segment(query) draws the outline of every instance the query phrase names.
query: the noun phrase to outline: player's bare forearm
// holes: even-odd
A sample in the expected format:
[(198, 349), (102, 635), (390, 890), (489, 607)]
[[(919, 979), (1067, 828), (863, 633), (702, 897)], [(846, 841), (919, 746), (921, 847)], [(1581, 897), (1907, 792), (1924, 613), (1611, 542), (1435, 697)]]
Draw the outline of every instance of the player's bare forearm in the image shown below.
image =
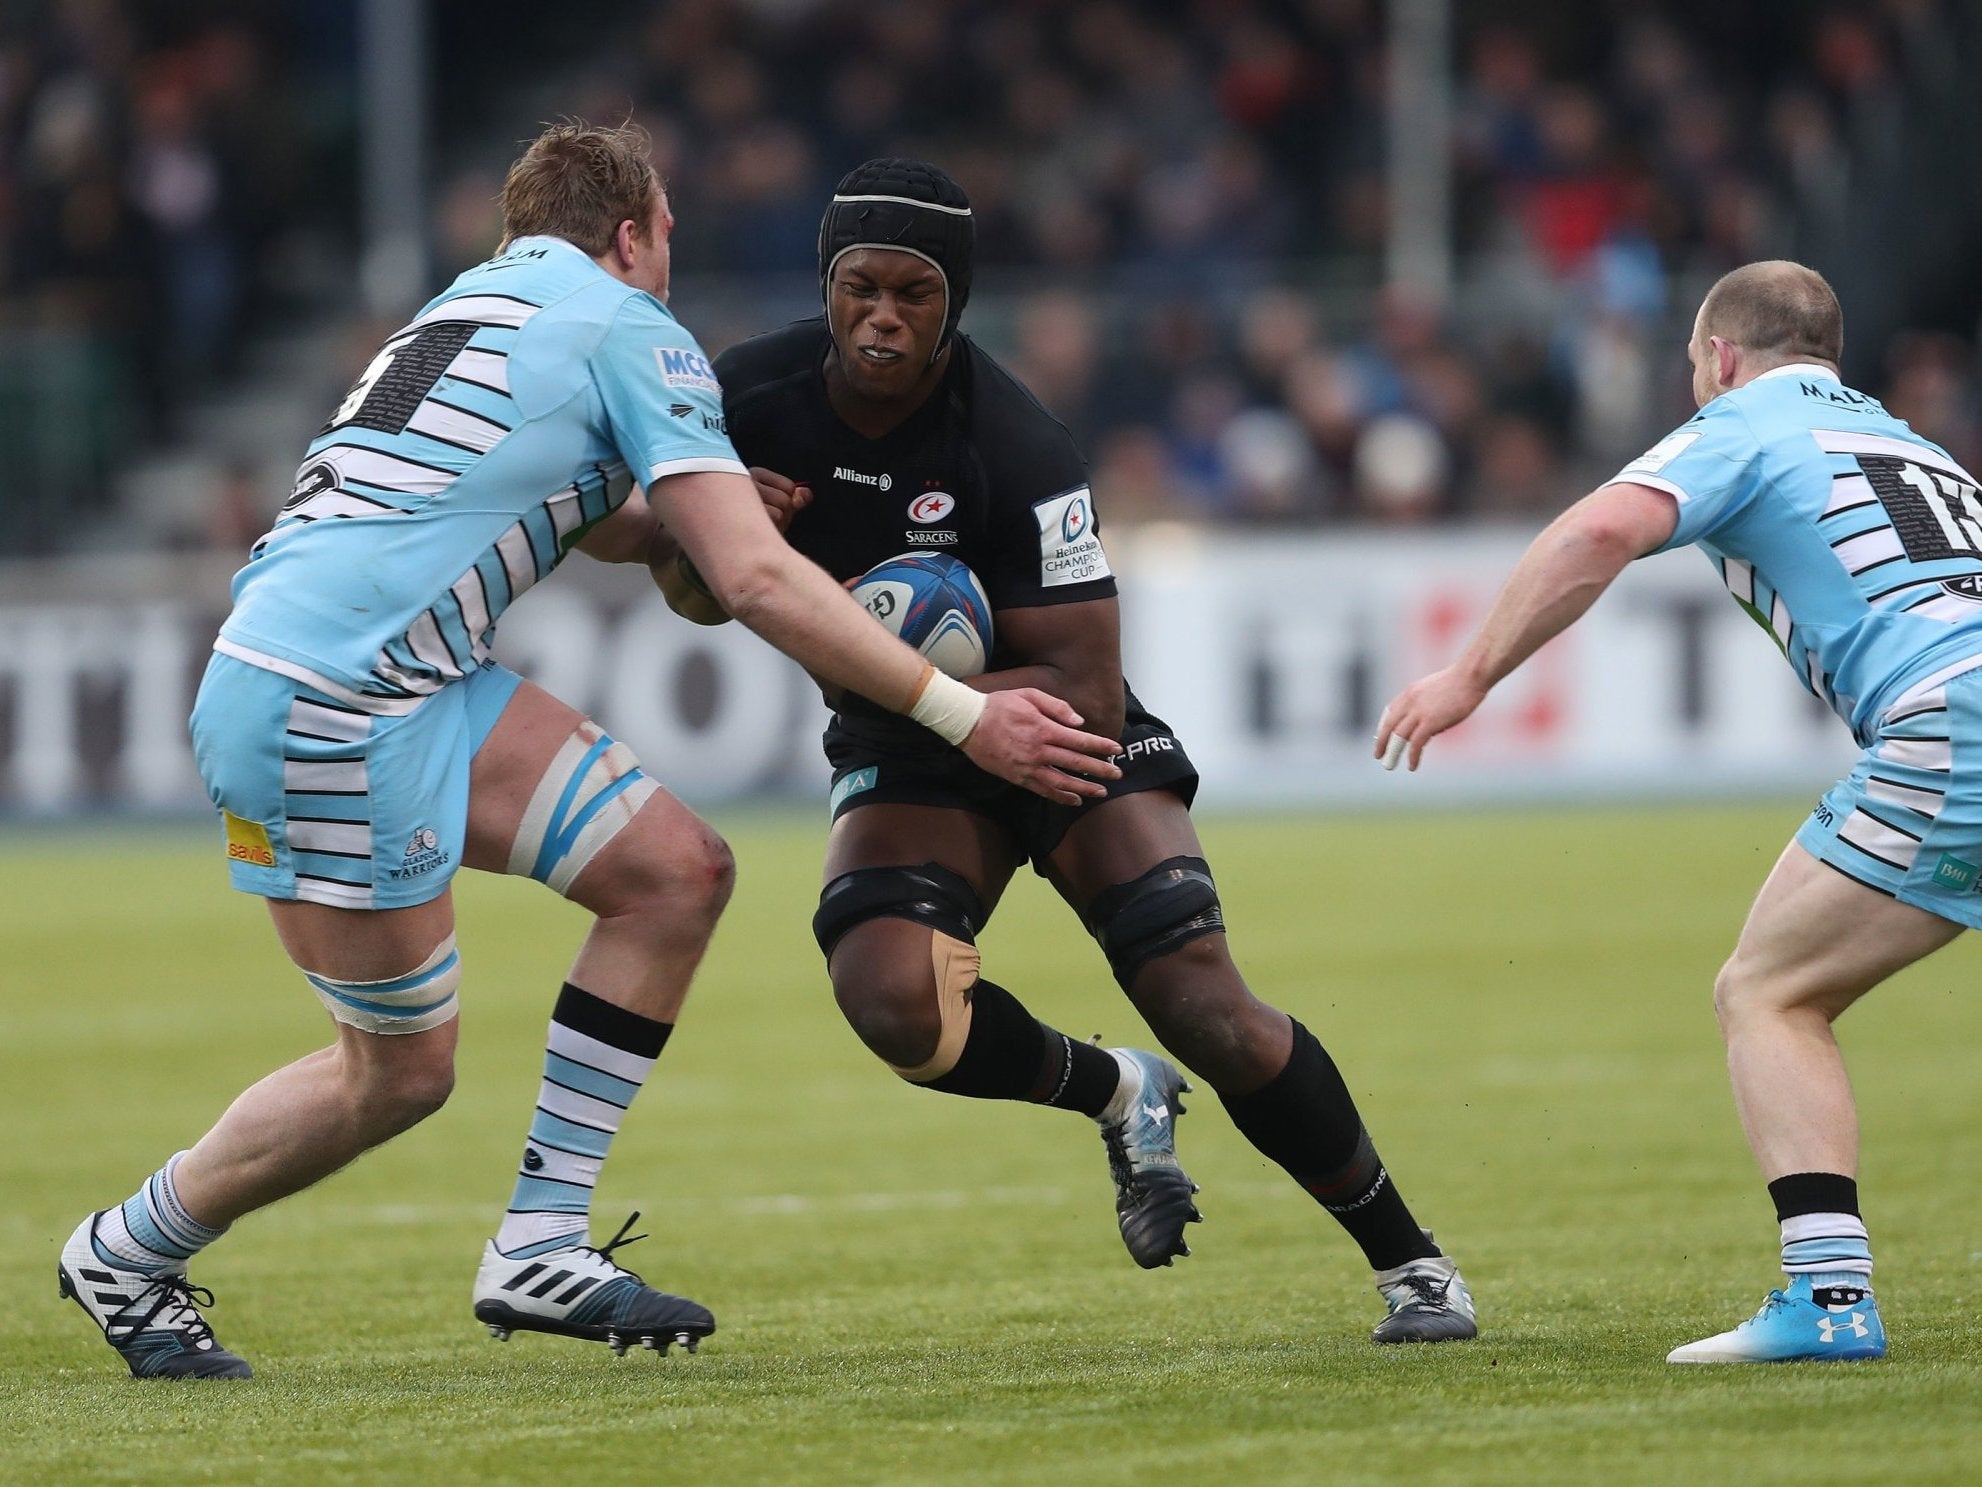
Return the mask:
[(1071, 604), (1000, 610), (994, 619), (1000, 655), (1024, 657), (1024, 662), (969, 679), (972, 686), (987, 692), (1032, 687), (1066, 701), (1094, 732), (1118, 737), (1124, 722), (1125, 694), (1120, 662), (1119, 609), (1115, 598)]
[(592, 526), (575, 543), (577, 550), (598, 561), (610, 563), (642, 562), (658, 524), (658, 520), (642, 489), (636, 486), (617, 510)]
[(765, 541), (753, 551), (708, 550), (698, 565), (716, 603), (828, 685), (855, 691), (892, 710), (907, 711), (923, 683), (926, 664), (919, 655), (886, 632), (826, 572), (787, 546), (764, 519)]
[(1581, 532), (1543, 535), (1513, 570), (1478, 631), (1453, 665), (1485, 694), (1542, 646), (1584, 614), (1633, 556), (1591, 544)]
[(925, 688), (928, 665), (920, 655), (889, 634), (823, 569), (790, 547), (778, 532), (748, 479), (724, 472), (688, 472), (657, 481), (653, 497), (668, 532), (690, 560), (715, 603), (827, 684), (855, 691), (892, 710), (906, 713)]
[(1410, 685), (1387, 705), (1378, 728), (1373, 752), (1391, 768), (1408, 749), (1409, 769), (1417, 770), (1426, 743), (1469, 717), (1494, 687), (1548, 641), (1579, 619), (1631, 561), (1657, 548), (1671, 536), (1678, 518), (1675, 503), (1662, 492), (1638, 485), (1608, 485), (1564, 513), (1537, 537), (1507, 578), (1479, 630), (1454, 663)]
[(1484, 691), (1497, 684), (1548, 641), (1582, 617), (1629, 563), (1663, 543), (1673, 533), (1677, 512), (1671, 496), (1637, 485), (1612, 485), (1593, 493), (1562, 514), (1536, 538), (1509, 576), (1481, 628), (1455, 665)]
[(646, 559), (650, 572), (669, 606), (675, 613), (697, 624), (713, 626), (728, 622), (731, 616), (715, 598), (674, 536), (663, 526), (657, 525), (647, 548)]
[(927, 727), (988, 772), (1063, 804), (1106, 792), (1098, 782), (1120, 773), (1110, 762), (1119, 742), (1076, 729), (1065, 704), (1043, 693), (1020, 689), (988, 698), (937, 672), (922, 656), (886, 630), (828, 573), (786, 544), (748, 480), (727, 472), (704, 471), (667, 476), (650, 493), (657, 510), (724, 609), (824, 682), (860, 694)]

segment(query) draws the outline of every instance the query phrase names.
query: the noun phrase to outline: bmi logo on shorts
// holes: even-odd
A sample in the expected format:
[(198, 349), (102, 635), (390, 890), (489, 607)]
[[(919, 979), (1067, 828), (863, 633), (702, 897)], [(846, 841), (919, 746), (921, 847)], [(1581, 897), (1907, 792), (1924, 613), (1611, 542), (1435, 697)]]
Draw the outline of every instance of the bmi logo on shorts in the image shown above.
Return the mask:
[(1982, 868), (1948, 853), (1943, 852), (1932, 876), (1936, 885), (1960, 892), (1974, 891), (1982, 877)]

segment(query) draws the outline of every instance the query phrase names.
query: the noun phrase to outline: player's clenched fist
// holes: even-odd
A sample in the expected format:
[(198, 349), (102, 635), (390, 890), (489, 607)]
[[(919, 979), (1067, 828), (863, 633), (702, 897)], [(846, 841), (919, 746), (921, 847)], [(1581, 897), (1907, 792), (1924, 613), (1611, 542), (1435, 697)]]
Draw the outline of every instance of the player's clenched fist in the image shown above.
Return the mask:
[(761, 466), (749, 466), (749, 474), (774, 525), (780, 533), (784, 533), (795, 515), (812, 501), (811, 487), (796, 482), (790, 478)]

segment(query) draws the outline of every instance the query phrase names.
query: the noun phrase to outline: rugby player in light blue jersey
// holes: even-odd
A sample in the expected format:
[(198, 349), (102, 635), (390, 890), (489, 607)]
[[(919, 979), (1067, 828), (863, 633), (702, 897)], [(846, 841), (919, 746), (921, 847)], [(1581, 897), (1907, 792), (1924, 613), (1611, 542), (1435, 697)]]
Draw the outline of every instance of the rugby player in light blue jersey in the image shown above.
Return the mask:
[(1429, 741), (1471, 715), (1493, 685), (1581, 615), (1633, 558), (1690, 543), (1702, 548), (1737, 601), (1771, 631), (1802, 683), (1841, 715), (1864, 751), (1854, 771), (1827, 794), (1772, 869), (1714, 989), (1738, 1111), (1778, 1211), (1786, 1285), (1733, 1330), (1673, 1349), (1669, 1363), (1879, 1359), (1886, 1337), (1870, 1283), (1873, 1261), (1856, 1194), (1858, 1131), (1854, 1102), (1831, 1023), (1869, 989), (1982, 921), (1982, 511), (1975, 480), (1946, 453), (1838, 379), (1843, 317), (1828, 283), (1803, 265), (1772, 260), (1733, 270), (1702, 301), (1688, 349), (1699, 413), (1558, 519), (1529, 548), (1459, 660), (1402, 691), (1381, 716), (1375, 752), (1392, 764), (1402, 749), (1415, 770)]
[(779, 536), (724, 431), (720, 386), (695, 342), (667, 311), (672, 215), (640, 130), (551, 127), (513, 165), (504, 187), (505, 242), (498, 257), (469, 271), (388, 340), (310, 446), (289, 501), (242, 571), (192, 718), (197, 763), (217, 808), (235, 887), (266, 897), (281, 941), (334, 1020), (335, 1043), (266, 1077), (124, 1202), (83, 1219), (61, 1252), (59, 1280), (139, 1377), (247, 1377), (249, 1365), (219, 1345), (196, 1308), (212, 1298), (186, 1279), (187, 1261), (241, 1216), (309, 1185), (437, 1110), (452, 1086), (459, 971), (449, 879), (460, 866), (535, 877), (597, 916), (553, 1010), (543, 1081), (510, 1205), (474, 1280), (474, 1313), (500, 1339), (519, 1328), (661, 1349), (714, 1331), (707, 1309), (650, 1287), (613, 1260), (633, 1221), (600, 1247), (589, 1240), (590, 1197), (613, 1135), (666, 1041), (733, 882), (728, 847), (594, 723), (493, 661), (492, 628), (509, 604), (576, 548), (605, 561), (674, 562), (678, 542), (719, 604), (814, 673), (925, 724), (991, 773), (1064, 804), (1103, 794), (1119, 742), (1078, 731), (1072, 708), (1036, 690), (985, 695), (937, 673)]

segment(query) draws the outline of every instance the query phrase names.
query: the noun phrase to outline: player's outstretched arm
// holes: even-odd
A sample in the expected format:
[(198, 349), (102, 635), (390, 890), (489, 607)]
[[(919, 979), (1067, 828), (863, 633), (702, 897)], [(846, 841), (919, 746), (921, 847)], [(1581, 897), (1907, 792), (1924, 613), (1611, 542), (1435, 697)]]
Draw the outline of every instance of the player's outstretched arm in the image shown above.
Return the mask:
[(779, 534), (750, 480), (729, 472), (703, 471), (664, 476), (647, 491), (662, 523), (681, 545), (718, 605), (829, 685), (847, 688), (928, 726), (989, 772), (1062, 804), (1106, 794), (1101, 781), (1120, 776), (1111, 759), (1121, 748), (1114, 740), (1083, 732), (1071, 707), (1042, 693), (1023, 689), (989, 697), (937, 672), (923, 657), (881, 627), (823, 570), (792, 549)]
[(1671, 537), (1677, 524), (1677, 504), (1668, 493), (1628, 482), (1604, 486), (1567, 510), (1536, 538), (1505, 581), (1485, 621), (1456, 662), (1405, 687), (1384, 709), (1374, 741), (1374, 755), (1390, 769), (1402, 758), (1416, 771), (1429, 741), (1468, 718), (1493, 688), (1538, 649), (1584, 614), (1629, 562), (1656, 549)]

